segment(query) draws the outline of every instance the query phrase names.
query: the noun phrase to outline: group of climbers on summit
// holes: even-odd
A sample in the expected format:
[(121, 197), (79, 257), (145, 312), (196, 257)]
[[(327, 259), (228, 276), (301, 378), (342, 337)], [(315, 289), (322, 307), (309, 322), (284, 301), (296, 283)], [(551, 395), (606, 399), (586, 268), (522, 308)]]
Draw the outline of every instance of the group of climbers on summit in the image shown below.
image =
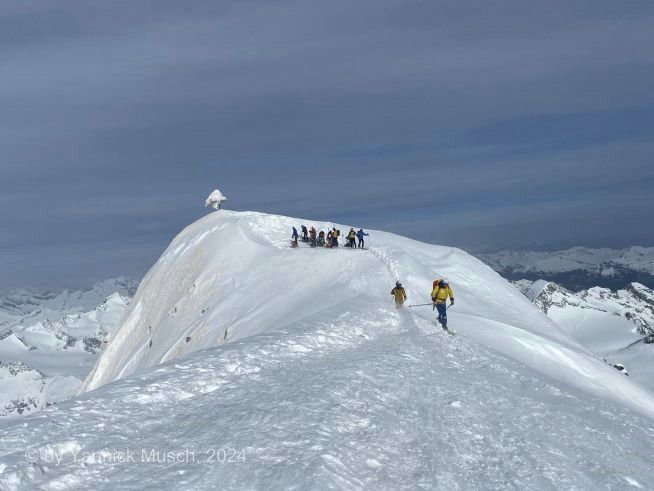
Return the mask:
[[(365, 244), (365, 240), (364, 237), (370, 235), (366, 233), (360, 228), (356, 233), (352, 227), (347, 236), (348, 242), (349, 243), (345, 245), (352, 248), (364, 248)], [(357, 246), (356, 239), (358, 239), (358, 244)]]
[[(323, 231), (317, 232), (313, 225), (309, 230), (305, 225), (301, 225), (301, 231), (302, 235), (298, 234), (297, 228), (292, 226), (291, 247), (298, 247), (298, 240), (309, 244), (310, 247), (318, 247), (335, 248), (339, 246), (338, 238), (340, 237), (340, 231), (334, 227), (326, 233)], [(347, 235), (347, 241), (344, 247), (357, 248), (365, 248), (365, 241), (364, 237), (370, 235), (361, 229), (357, 233), (352, 227)], [(358, 246), (355, 240), (358, 238)]]

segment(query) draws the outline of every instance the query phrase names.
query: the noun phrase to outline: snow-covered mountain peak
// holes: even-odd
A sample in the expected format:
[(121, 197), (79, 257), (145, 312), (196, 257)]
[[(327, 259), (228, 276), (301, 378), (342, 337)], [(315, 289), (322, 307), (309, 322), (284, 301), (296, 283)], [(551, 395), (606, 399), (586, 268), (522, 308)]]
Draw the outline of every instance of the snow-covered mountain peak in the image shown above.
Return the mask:
[(595, 287), (575, 293), (567, 290), (554, 283), (541, 280), (533, 282), (526, 279), (513, 282), (535, 305), (569, 333), (569, 335), (598, 355), (612, 363), (628, 366), (631, 377), (649, 389), (654, 391), (654, 298), (654, 291), (639, 283), (632, 283), (624, 289), (615, 291), (600, 287)]
[(630, 294), (634, 297), (652, 304), (654, 306), (654, 290), (649, 288), (644, 285), (637, 282), (633, 282), (624, 290)]
[[(177, 236), (145, 277), (122, 323), (113, 333), (105, 350), (85, 383), (83, 390), (90, 390), (143, 369), (208, 348), (234, 342), (294, 325), (311, 325), (324, 322), (326, 316), (348, 317), (363, 309), (379, 308), (382, 313), (390, 301), (389, 293), (396, 280), (402, 280), (411, 302), (428, 303), (433, 278), (445, 276), (451, 280), (458, 303), (451, 311), (451, 325), (461, 333), (563, 382), (605, 397), (614, 398), (649, 415), (654, 415), (654, 398), (607, 368), (536, 308), (507, 282), (479, 260), (458, 249), (425, 244), (389, 233), (373, 231), (370, 237), (373, 245), (369, 250), (331, 249), (289, 246), (291, 227), (303, 224), (320, 230), (337, 229), (347, 231), (349, 226), (250, 212), (220, 212), (209, 214), (188, 227)], [(410, 310), (417, 319), (435, 319), (431, 308)], [(623, 387), (619, 391), (612, 390), (616, 384)]]
[(544, 280), (538, 280), (534, 281), (526, 280), (519, 280), (512, 283), (523, 292), (523, 294), (533, 302), (543, 294), (546, 295), (551, 295), (557, 293), (562, 293), (566, 291), (563, 287), (555, 283)]

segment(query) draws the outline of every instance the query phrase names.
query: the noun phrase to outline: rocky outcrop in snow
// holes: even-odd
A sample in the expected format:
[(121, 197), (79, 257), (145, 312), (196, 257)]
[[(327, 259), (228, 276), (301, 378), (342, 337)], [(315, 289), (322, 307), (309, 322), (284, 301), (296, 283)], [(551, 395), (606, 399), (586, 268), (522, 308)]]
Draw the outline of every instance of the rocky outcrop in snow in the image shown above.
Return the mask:
[(0, 361), (0, 417), (16, 414), (21, 414), (45, 406), (42, 397), (45, 382), (44, 376), (39, 371), (29, 367), (25, 364), (19, 361), (5, 362)]
[(654, 291), (639, 283), (632, 283), (623, 290), (613, 291), (608, 289), (596, 287), (588, 290), (579, 292), (578, 296), (587, 302), (598, 307), (604, 307), (615, 315), (622, 315), (636, 325), (640, 334), (646, 336), (645, 342), (650, 343), (654, 343)]
[(567, 307), (573, 307), (582, 310), (586, 309), (601, 312), (618, 317), (623, 317), (634, 324), (639, 334), (645, 336), (644, 342), (650, 343), (654, 341), (654, 291), (641, 284), (633, 283), (623, 290), (614, 291), (605, 288), (595, 287), (575, 293), (553, 282), (542, 280), (533, 282), (529, 280), (521, 280), (513, 282), (541, 311), (548, 314), (553, 306), (561, 310)]
[(612, 365), (623, 364), (628, 367), (632, 377), (654, 391), (654, 310), (654, 291), (641, 284), (633, 283), (621, 290), (614, 291), (605, 288), (595, 287), (575, 293), (562, 287), (556, 283), (540, 280), (533, 282), (529, 280), (514, 281), (515, 286), (541, 310), (579, 342), (601, 357), (606, 358)]

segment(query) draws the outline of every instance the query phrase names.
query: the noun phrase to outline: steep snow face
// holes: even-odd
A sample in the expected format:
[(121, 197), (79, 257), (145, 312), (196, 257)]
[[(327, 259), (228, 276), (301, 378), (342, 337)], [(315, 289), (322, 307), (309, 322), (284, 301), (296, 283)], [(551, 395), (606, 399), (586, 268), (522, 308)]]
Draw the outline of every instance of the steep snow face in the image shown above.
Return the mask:
[(514, 283), (537, 307), (545, 313), (572, 337), (587, 348), (612, 364), (621, 363), (626, 366), (632, 378), (654, 392), (654, 330), (654, 291), (642, 285), (636, 283), (629, 285), (627, 289), (616, 291), (597, 287), (574, 293), (552, 282), (521, 280)]
[[(372, 232), (370, 250), (294, 248), (288, 247), (292, 226), (306, 225), (325, 230), (333, 225), (257, 213), (222, 212), (209, 214), (180, 233), (145, 277), (122, 324), (111, 336), (107, 347), (82, 389), (91, 390), (140, 370), (205, 348), (229, 343), (290, 326), (311, 326), (366, 311), (370, 317), (387, 315), (383, 309), (391, 300), (390, 291), (396, 279), (402, 280), (411, 303), (428, 303), (433, 278), (445, 276), (450, 279), (457, 299), (456, 306), (450, 310), (450, 325), (460, 333), (567, 384), (616, 401), (654, 417), (654, 398), (593, 356), (537, 309), (519, 292), (483, 263), (458, 249), (429, 245), (387, 233)], [(435, 318), (430, 306), (410, 310), (411, 315), (431, 320)], [(336, 225), (342, 231), (350, 228)]]

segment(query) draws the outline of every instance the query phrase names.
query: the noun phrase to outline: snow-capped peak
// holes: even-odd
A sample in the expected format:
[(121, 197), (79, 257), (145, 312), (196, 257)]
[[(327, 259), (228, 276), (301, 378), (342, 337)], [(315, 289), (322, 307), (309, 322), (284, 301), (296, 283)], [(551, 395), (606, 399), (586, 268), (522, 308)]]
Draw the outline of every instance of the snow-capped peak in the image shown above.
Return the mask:
[(638, 283), (633, 283), (623, 290), (614, 291), (606, 288), (596, 287), (574, 293), (552, 282), (521, 280), (513, 282), (537, 307), (545, 313), (572, 337), (600, 357), (607, 359), (613, 365), (626, 365), (632, 378), (654, 392), (654, 291)]
[[(207, 215), (180, 233), (145, 277), (121, 325), (112, 335), (109, 343), (84, 386), (84, 390), (90, 390), (143, 369), (207, 348), (241, 340), (302, 321), (305, 325), (320, 322), (326, 311), (340, 305), (344, 316), (358, 309), (388, 303), (388, 286), (401, 279), (410, 299), (423, 302), (429, 299), (433, 278), (448, 276), (458, 301), (451, 314), (453, 324), (461, 333), (510, 356), (550, 376), (593, 393), (618, 400), (647, 414), (654, 415), (654, 398), (618, 376), (545, 316), (509, 284), (484, 264), (461, 250), (424, 244), (384, 232), (371, 232), (375, 246), (368, 251), (345, 249), (288, 248), (291, 227), (303, 223), (325, 230), (333, 227), (346, 231), (349, 226), (315, 222), (252, 212), (227, 212)], [(411, 311), (419, 318), (434, 318), (431, 309)], [(619, 392), (608, 389), (616, 384), (623, 385)]]

